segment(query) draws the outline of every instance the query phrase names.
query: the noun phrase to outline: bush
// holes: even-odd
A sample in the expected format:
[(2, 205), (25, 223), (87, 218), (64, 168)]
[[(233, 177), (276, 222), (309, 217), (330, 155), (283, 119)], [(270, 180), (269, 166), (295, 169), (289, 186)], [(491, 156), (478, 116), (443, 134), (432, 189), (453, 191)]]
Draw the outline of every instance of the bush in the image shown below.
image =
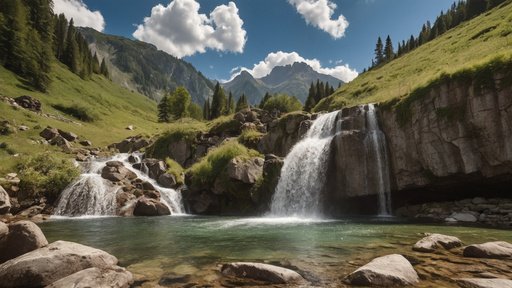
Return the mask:
[(192, 186), (196, 187), (211, 186), (215, 180), (226, 168), (230, 160), (236, 157), (240, 156), (248, 158), (252, 157), (261, 156), (259, 152), (249, 149), (235, 141), (229, 141), (212, 150), (198, 162), (192, 166), (189, 170), (192, 176)]
[(178, 185), (180, 185), (184, 184), (184, 179), (183, 174), (184, 170), (179, 163), (178, 163), (172, 159), (168, 158), (166, 158), (167, 169), (167, 173), (168, 173), (174, 176)]
[(264, 104), (262, 109), (267, 110), (265, 111), (271, 112), (278, 109), (281, 113), (287, 113), (302, 110), (302, 105), (300, 101), (295, 97), (284, 94), (278, 94), (269, 98)]
[(70, 106), (66, 106), (59, 104), (54, 104), (56, 105), (52, 105), (52, 107), (81, 121), (88, 122), (93, 122), (97, 120), (98, 120), (98, 116), (93, 112), (89, 109), (85, 107), (79, 106), (75, 104)]
[(249, 148), (253, 149), (257, 149), (259, 143), (264, 134), (254, 130), (248, 129), (249, 130), (244, 130), (240, 136), (238, 138), (239, 143), (240, 143)]
[(60, 159), (49, 153), (45, 153), (30, 157), (18, 165), (18, 169), (21, 182), (20, 183), (20, 190), (29, 198), (33, 198), (42, 196), (46, 196), (49, 201), (52, 202), (58, 198), (60, 194), (80, 173), (79, 169), (70, 161), (66, 159)]

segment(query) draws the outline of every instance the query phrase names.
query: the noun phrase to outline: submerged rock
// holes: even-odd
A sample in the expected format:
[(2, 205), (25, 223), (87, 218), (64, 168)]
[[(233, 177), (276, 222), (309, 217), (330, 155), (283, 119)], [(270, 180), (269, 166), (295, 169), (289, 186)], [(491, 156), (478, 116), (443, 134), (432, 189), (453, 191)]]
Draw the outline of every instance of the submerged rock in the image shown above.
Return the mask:
[(48, 245), (48, 241), (39, 227), (31, 221), (20, 221), (19, 222), (13, 223), (8, 226), (8, 233), (4, 236), (4, 240), (0, 244), (0, 263), (4, 262), (44, 246)]
[(495, 259), (508, 258), (512, 258), (512, 244), (502, 241), (497, 241), (493, 242), (486, 242), (488, 243), (469, 245), (464, 249), (463, 254), (465, 257), (484, 258), (491, 258)]
[(304, 279), (301, 275), (296, 272), (292, 270), (277, 266), (267, 264), (246, 262), (236, 262), (234, 263), (224, 264), (221, 269), (222, 274), (227, 276), (231, 276), (241, 278), (247, 278), (264, 281), (277, 284), (282, 284), (295, 283), (303, 281)]
[(459, 286), (459, 287), (466, 288), (512, 288), (512, 280), (495, 278), (497, 279), (474, 278), (462, 278), (460, 279), (456, 279), (456, 281)]
[(77, 272), (59, 280), (48, 286), (45, 288), (59, 288), (63, 287), (84, 288), (99, 287), (122, 288), (128, 288), (133, 282), (133, 275), (126, 269), (116, 266), (104, 269), (96, 268), (90, 268)]
[(22, 255), (16, 258), (10, 260), (0, 265), (0, 287), (42, 287), (53, 283), (58, 280), (82, 270), (93, 267), (106, 269), (117, 264), (117, 258), (101, 250), (72, 242), (62, 241), (57, 241), (47, 246)]
[(419, 282), (419, 278), (418, 275), (409, 261), (401, 255), (397, 254), (393, 254), (375, 258), (369, 263), (361, 267), (346, 277), (344, 281), (352, 285), (371, 286), (404, 286), (413, 285)]
[(461, 240), (456, 237), (452, 236), (445, 235), (439, 234), (431, 234), (418, 241), (412, 248), (414, 251), (423, 252), (432, 252), (441, 247), (445, 249), (449, 250), (456, 247), (461, 247), (463, 244)]

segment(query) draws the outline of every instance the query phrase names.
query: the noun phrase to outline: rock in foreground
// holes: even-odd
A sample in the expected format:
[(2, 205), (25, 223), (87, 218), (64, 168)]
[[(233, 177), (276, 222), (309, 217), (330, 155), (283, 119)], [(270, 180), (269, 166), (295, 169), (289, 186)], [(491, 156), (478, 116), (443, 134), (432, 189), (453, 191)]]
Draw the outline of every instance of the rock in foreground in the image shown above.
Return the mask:
[(400, 254), (392, 254), (373, 259), (371, 262), (361, 267), (346, 277), (345, 282), (353, 285), (366, 286), (404, 286), (413, 285), (419, 282), (419, 278), (416, 272), (408, 260)]
[(463, 245), (462, 241), (456, 237), (440, 234), (431, 234), (418, 241), (412, 248), (414, 251), (423, 252), (432, 252), (441, 247), (445, 249), (449, 250), (453, 248), (460, 247)]
[(224, 264), (221, 269), (222, 274), (228, 276), (232, 276), (240, 278), (248, 278), (277, 284), (281, 284), (296, 283), (304, 280), (302, 276), (296, 272), (292, 270), (281, 267), (276, 266), (267, 264), (246, 262), (236, 262), (234, 263)]
[(105, 269), (93, 268), (89, 268), (78, 272), (61, 279), (45, 288), (60, 288), (65, 287), (82, 288), (99, 287), (122, 288), (128, 288), (133, 281), (133, 275), (125, 269), (117, 266)]
[(101, 250), (71, 242), (63, 241), (57, 241), (45, 247), (30, 252), (8, 261), (0, 265), (0, 287), (42, 287), (53, 283), (58, 280), (82, 270), (94, 267), (104, 269), (114, 266), (118, 262), (117, 258)]
[(171, 213), (170, 209), (164, 204), (155, 199), (143, 197), (136, 202), (133, 214), (135, 216), (157, 216), (170, 215)]
[(474, 278), (463, 278), (461, 279), (456, 279), (456, 281), (459, 286), (459, 287), (466, 288), (512, 288), (512, 280), (504, 279), (496, 279)]
[(1, 263), (42, 247), (48, 245), (48, 241), (39, 227), (31, 221), (20, 221), (19, 222), (13, 223), (8, 226), (8, 232), (5, 237), (5, 241), (0, 244), (0, 263)]
[(494, 242), (489, 242), (481, 244), (476, 244), (468, 246), (464, 249), (463, 254), (465, 257), (484, 258), (502, 259), (503, 258), (512, 258), (512, 244), (502, 241), (498, 241)]

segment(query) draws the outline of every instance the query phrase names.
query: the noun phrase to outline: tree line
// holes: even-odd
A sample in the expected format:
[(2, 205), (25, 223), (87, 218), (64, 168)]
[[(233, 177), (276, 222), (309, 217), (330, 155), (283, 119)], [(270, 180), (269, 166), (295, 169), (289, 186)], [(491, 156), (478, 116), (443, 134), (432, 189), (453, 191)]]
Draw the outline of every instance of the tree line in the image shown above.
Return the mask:
[[(507, 0), (470, 0), (464, 1), (460, 0), (454, 3), (446, 12), (442, 11), (435, 21), (433, 25), (428, 20), (423, 26), (418, 36), (411, 35), (407, 41), (404, 40), (398, 43), (396, 52), (393, 46), (391, 38), (388, 34), (384, 44), (381, 37), (378, 37), (375, 49), (375, 56), (368, 70), (372, 69), (388, 62), (409, 52), (426, 43), (435, 39), (449, 30), (464, 22), (474, 18), (506, 1)], [(363, 73), (367, 71), (366, 68)]]
[[(332, 86), (327, 82), (324, 85), (324, 82), (317, 80), (316, 84), (312, 82), (309, 89), (308, 96), (305, 103), (304, 107), (304, 111), (311, 112), (312, 109), (323, 99), (333, 94), (335, 91), (334, 87)], [(341, 81), (338, 86), (339, 89), (341, 86)]]
[(167, 92), (164, 96), (160, 101), (157, 107), (158, 113), (158, 121), (167, 123), (173, 120), (188, 117), (193, 118), (197, 120), (203, 120), (203, 112), (198, 104), (192, 102), (191, 97), (189, 93), (185, 87), (180, 86), (172, 92)]
[(0, 0), (0, 64), (27, 80), (30, 85), (39, 90), (46, 92), (51, 82), (51, 74), (52, 62), (55, 58), (66, 65), (74, 73), (85, 79), (89, 77), (94, 73), (108, 76), (109, 72), (104, 61), (100, 64), (96, 55), (92, 55), (85, 40), (81, 34), (76, 31), (72, 20), (68, 22), (63, 14), (57, 16), (53, 12), (53, 0)]

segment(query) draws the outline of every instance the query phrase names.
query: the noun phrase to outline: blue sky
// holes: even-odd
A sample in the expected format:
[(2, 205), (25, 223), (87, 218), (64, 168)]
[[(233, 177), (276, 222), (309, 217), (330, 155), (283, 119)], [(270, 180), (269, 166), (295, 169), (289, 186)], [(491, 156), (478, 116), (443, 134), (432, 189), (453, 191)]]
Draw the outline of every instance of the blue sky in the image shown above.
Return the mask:
[[(317, 59), (322, 69), (348, 64), (350, 68), (359, 72), (370, 64), (377, 36), (385, 37), (389, 34), (395, 44), (400, 40), (408, 39), (411, 34), (416, 35), (427, 20), (433, 21), (440, 11), (448, 9), (453, 1), (447, 0), (232, 0), (238, 9), (237, 14), (243, 23), (235, 33), (244, 38), (244, 42), (225, 43), (225, 39), (212, 42), (211, 46), (224, 51), (203, 47), (204, 53), (189, 51), (185, 52), (179, 47), (174, 47), (170, 51), (180, 51), (182, 58), (191, 63), (206, 76), (212, 79), (229, 79), (233, 74), (232, 69), (236, 67), (244, 67), (259, 76), (276, 64), (268, 63), (282, 57), (306, 59)], [(90, 10), (99, 12), (103, 18), (105, 33), (134, 38), (133, 34), (137, 29), (137, 25), (144, 24), (144, 18), (152, 15), (151, 11), (154, 6), (161, 4), (163, 8), (169, 8), (170, 0), (84, 0), (81, 4)], [(331, 18), (335, 20), (342, 14), (349, 24), (342, 37), (336, 39), (327, 32), (306, 22), (306, 17), (298, 13), (298, 6), (291, 5), (293, 1), (300, 2), (325, 1), (332, 8), (337, 5)], [(228, 11), (229, 1), (215, 0), (185, 0), (191, 2), (196, 2), (200, 5), (199, 14), (204, 14), (210, 21), (214, 18), (209, 14), (217, 7), (223, 5), (224, 11)], [(165, 19), (155, 19), (178, 31), (167, 31), (161, 37), (181, 33), (180, 39), (187, 38), (188, 29), (195, 29), (197, 25), (178, 27)], [(279, 55), (273, 55), (259, 72), (253, 71), (254, 65), (265, 59), (269, 54), (280, 51), (286, 52)], [(150, 34), (147, 29), (137, 38), (151, 42), (153, 38), (146, 36)], [(57, 0), (55, 10), (60, 10), (59, 2), (76, 2), (81, 0)], [(99, 22), (92, 16), (89, 23), (82, 26), (93, 26)], [(165, 51), (165, 46), (157, 44), (166, 40), (159, 37), (155, 44)], [(288, 57), (292, 52), (294, 57)], [(79, 17), (87, 13), (81, 13)], [(214, 24), (208, 24), (215, 28)]]

